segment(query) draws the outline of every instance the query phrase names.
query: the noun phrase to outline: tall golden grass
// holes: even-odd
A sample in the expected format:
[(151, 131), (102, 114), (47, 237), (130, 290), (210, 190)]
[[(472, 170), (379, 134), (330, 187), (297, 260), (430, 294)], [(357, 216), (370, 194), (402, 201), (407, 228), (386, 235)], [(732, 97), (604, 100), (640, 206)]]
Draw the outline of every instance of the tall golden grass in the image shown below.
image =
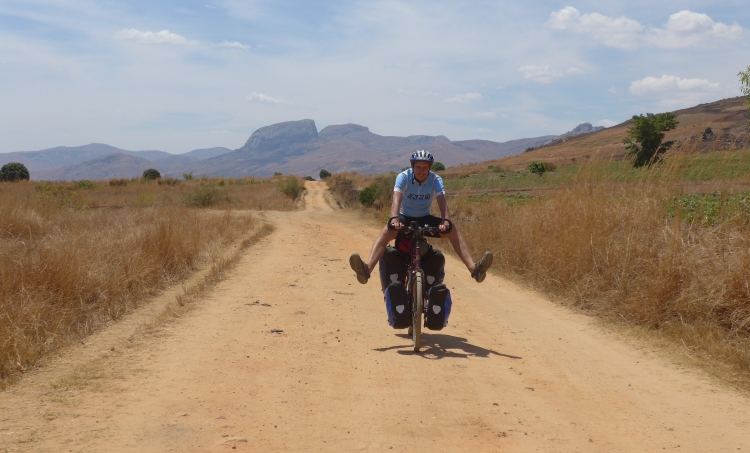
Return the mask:
[[(750, 195), (747, 175), (736, 175), (733, 180), (694, 181), (674, 177), (675, 172), (684, 170), (685, 159), (698, 159), (691, 155), (649, 170), (639, 182), (608, 181), (597, 166), (583, 167), (574, 181), (543, 197), (484, 196), (458, 196), (453, 199), (454, 218), (473, 252), (491, 250), (495, 253), (494, 268), (502, 274), (519, 279), (562, 300), (601, 316), (658, 333), (685, 348), (689, 354), (726, 379), (750, 389)], [(700, 194), (687, 195), (686, 189), (699, 190)]]
[[(279, 193), (273, 180), (243, 184), (229, 184), (220, 180), (202, 180), (171, 185), (157, 182), (121, 181), (111, 185), (105, 181), (91, 184), (22, 182), (0, 184), (0, 341), (0, 387), (16, 374), (34, 365), (46, 353), (71, 341), (81, 339), (108, 320), (116, 319), (168, 284), (182, 279), (199, 266), (210, 262), (243, 233), (253, 228), (256, 222), (251, 216), (231, 211), (231, 207), (250, 209), (294, 209), (294, 201)], [(204, 188), (211, 188), (223, 194), (212, 207), (226, 208), (211, 213), (186, 206), (191, 194)]]

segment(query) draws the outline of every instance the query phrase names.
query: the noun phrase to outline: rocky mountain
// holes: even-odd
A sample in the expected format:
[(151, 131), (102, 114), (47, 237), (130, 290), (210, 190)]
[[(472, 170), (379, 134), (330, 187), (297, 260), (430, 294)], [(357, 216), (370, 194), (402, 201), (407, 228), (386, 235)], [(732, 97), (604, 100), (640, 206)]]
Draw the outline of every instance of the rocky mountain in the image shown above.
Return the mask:
[[(243, 146), (233, 151), (226, 148), (199, 149), (183, 154), (176, 155), (160, 151), (129, 151), (102, 144), (92, 144), (74, 148), (60, 147), (40, 151), (0, 154), (0, 162), (18, 161), (28, 165), (32, 179), (101, 179), (138, 176), (147, 168), (156, 168), (165, 176), (181, 177), (185, 172), (197, 175), (236, 177), (253, 176), (269, 176), (276, 172), (301, 175), (317, 175), (322, 167), (332, 172), (345, 171), (367, 173), (375, 173), (399, 170), (408, 164), (408, 156), (417, 149), (427, 149), (435, 155), (437, 160), (448, 166), (489, 160), (520, 153), (527, 149), (542, 146), (560, 137), (552, 135), (514, 140), (502, 143), (484, 140), (451, 141), (445, 136), (414, 135), (405, 137), (377, 135), (367, 127), (355, 124), (329, 125), (319, 132), (312, 118), (280, 123), (260, 128), (251, 135)], [(567, 136), (596, 129), (587, 122), (567, 133)]]

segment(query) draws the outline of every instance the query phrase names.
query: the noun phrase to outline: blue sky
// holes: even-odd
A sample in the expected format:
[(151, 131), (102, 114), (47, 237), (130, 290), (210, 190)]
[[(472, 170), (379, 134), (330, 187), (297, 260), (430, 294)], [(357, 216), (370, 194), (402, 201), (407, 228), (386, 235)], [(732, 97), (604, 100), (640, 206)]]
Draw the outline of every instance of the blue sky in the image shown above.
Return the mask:
[(442, 134), (453, 140), (476, 138), (500, 141), (566, 132), (582, 121), (611, 126), (639, 113), (666, 111), (740, 95), (737, 73), (750, 65), (750, 8), (742, 1), (462, 1), (266, 1), (216, 0), (192, 1), (0, 0), (0, 152), (21, 151), (100, 142), (131, 150), (156, 149), (177, 153), (212, 146), (240, 147), (255, 129), (275, 122), (312, 118), (320, 129), (328, 125), (354, 122), (382, 135)]

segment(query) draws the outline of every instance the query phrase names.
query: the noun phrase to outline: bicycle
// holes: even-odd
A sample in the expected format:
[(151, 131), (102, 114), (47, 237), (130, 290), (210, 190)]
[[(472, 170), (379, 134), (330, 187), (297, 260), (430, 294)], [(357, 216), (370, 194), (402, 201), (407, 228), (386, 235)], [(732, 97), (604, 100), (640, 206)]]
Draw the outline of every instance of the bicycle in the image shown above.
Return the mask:
[[(407, 295), (412, 313), (412, 324), (408, 331), (409, 336), (413, 338), (413, 348), (414, 352), (419, 352), (421, 339), (422, 318), (426, 311), (426, 307), (425, 300), (427, 296), (424, 290), (425, 275), (421, 265), (421, 259), (423, 255), (428, 249), (428, 245), (425, 239), (425, 234), (434, 236), (440, 233), (438, 227), (431, 227), (427, 225), (420, 227), (416, 221), (412, 221), (409, 226), (402, 229), (406, 237), (411, 238), (411, 247), (409, 263), (406, 270), (405, 285), (407, 291)], [(391, 225), (389, 220), (388, 229), (395, 229)]]

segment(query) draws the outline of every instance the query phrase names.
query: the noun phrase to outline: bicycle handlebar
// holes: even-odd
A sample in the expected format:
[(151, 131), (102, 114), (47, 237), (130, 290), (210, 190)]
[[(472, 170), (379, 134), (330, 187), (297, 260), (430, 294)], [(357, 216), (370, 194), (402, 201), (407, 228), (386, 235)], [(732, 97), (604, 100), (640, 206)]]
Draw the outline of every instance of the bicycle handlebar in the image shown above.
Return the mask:
[[(443, 232), (440, 231), (438, 227), (430, 227), (429, 225), (425, 225), (421, 227), (417, 225), (416, 221), (412, 221), (410, 225), (403, 228), (404, 233), (408, 236), (418, 232), (429, 234), (443, 234), (450, 233), (453, 228), (453, 225), (451, 221), (447, 219), (442, 219), (448, 222), (448, 228)], [(387, 222), (387, 227), (389, 230), (393, 230), (397, 229), (390, 223), (394, 219), (398, 219), (398, 217), (390, 217)]]

